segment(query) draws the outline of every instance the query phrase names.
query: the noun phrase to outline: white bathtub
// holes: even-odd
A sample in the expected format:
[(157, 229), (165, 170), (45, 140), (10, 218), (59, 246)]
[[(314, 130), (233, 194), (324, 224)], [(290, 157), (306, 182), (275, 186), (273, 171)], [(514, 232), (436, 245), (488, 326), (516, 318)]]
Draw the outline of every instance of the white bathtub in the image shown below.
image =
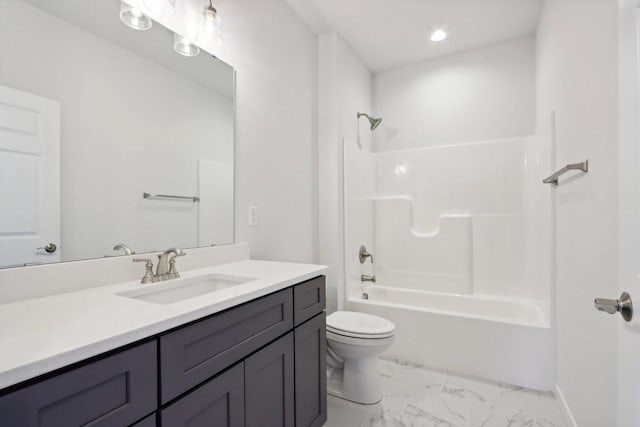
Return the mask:
[(368, 299), (364, 299), (359, 294), (346, 300), (346, 309), (374, 314), (387, 318), (396, 324), (396, 341), (386, 354), (431, 367), (539, 390), (551, 390), (553, 379), (553, 339), (549, 323), (549, 309), (543, 303), (521, 299), (475, 295), (458, 295), (402, 289), (373, 284), (366, 289)]

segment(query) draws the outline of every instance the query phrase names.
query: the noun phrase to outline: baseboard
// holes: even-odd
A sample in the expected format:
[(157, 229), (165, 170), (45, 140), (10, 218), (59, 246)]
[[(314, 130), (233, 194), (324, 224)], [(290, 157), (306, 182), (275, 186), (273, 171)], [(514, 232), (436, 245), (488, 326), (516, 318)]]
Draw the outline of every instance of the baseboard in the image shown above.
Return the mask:
[(561, 410), (567, 424), (571, 427), (578, 427), (574, 417), (570, 408), (558, 384), (556, 384), (554, 388), (554, 393), (557, 400), (560, 404)]

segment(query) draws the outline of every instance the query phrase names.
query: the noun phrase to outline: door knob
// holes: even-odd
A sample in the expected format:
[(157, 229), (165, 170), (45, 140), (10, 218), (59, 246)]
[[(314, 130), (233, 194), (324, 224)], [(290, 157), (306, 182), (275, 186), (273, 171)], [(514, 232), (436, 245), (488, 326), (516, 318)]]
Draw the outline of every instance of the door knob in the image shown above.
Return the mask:
[(611, 299), (596, 298), (594, 302), (597, 310), (612, 314), (619, 312), (625, 321), (630, 322), (633, 316), (633, 308), (632, 301), (630, 296), (627, 292), (623, 292), (619, 299), (615, 300)]
[(47, 246), (36, 248), (39, 250), (44, 250), (48, 253), (55, 253), (57, 249), (57, 248), (56, 244), (52, 243), (50, 243), (46, 245)]

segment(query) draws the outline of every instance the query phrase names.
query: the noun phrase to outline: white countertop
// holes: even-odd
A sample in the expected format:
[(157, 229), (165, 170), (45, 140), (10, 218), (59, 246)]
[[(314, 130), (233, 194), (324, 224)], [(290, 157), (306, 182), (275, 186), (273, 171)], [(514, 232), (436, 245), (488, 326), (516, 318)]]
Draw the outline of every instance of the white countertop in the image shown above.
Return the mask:
[(186, 278), (209, 274), (217, 274), (255, 278), (256, 280), (171, 304), (162, 305), (116, 295), (121, 292), (164, 284), (168, 282), (146, 285), (133, 281), (0, 305), (0, 389), (134, 342), (282, 289), (325, 273), (326, 266), (249, 260), (183, 272), (181, 277)]

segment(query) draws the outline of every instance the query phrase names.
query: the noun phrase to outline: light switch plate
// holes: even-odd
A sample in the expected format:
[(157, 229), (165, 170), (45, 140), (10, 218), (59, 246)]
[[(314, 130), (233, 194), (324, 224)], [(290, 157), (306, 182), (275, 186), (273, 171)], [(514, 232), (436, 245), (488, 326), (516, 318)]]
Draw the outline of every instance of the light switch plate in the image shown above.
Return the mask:
[(258, 224), (258, 207), (256, 206), (250, 206), (249, 208), (249, 212), (248, 225), (251, 227), (256, 227)]

